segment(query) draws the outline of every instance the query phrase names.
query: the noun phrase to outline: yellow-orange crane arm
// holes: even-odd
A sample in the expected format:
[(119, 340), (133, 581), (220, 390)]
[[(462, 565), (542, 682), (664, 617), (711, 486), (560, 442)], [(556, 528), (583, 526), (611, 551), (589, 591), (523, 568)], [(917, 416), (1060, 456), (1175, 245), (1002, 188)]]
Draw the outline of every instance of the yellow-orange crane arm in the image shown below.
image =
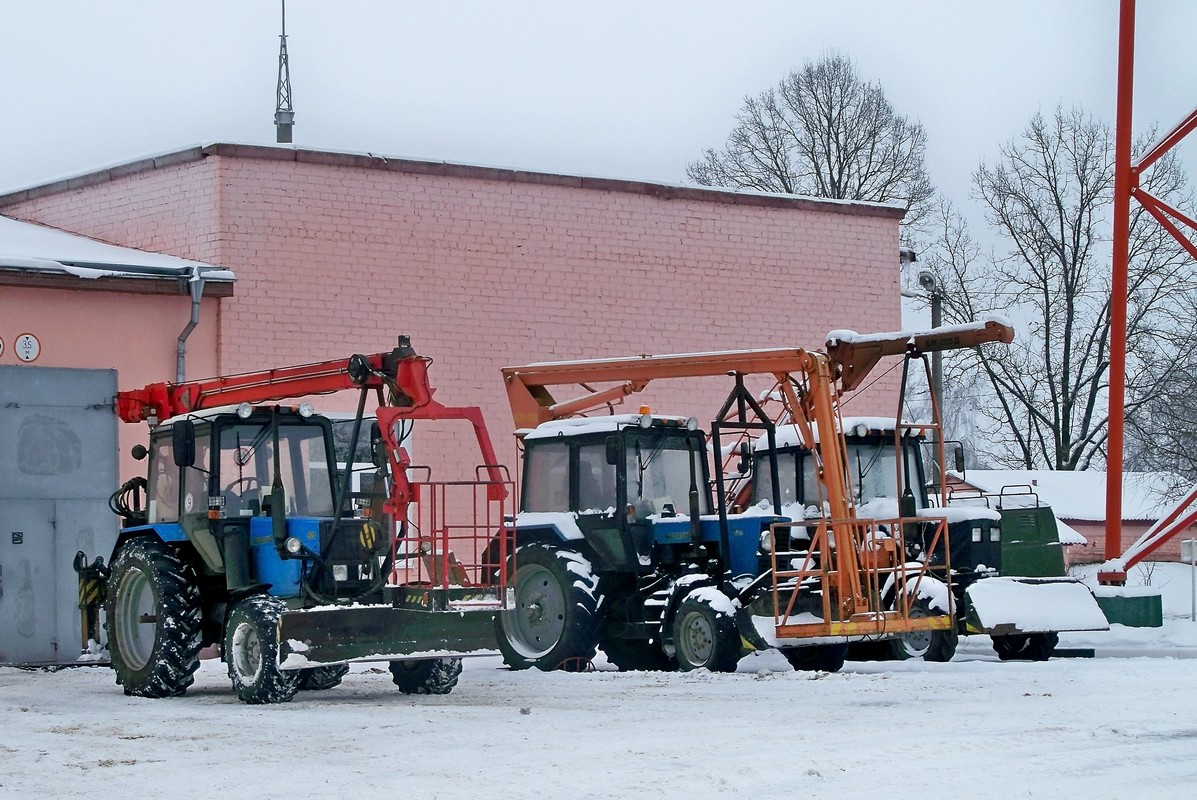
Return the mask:
[[(533, 427), (541, 423), (576, 415), (622, 401), (626, 396), (643, 390), (652, 380), (726, 375), (730, 373), (772, 375), (782, 384), (790, 374), (811, 375), (813, 352), (798, 348), (740, 350), (535, 363), (516, 367), (507, 367), (502, 370), (516, 429)], [(829, 335), (825, 354), (818, 354), (830, 362), (830, 380), (840, 382), (840, 392), (856, 389), (882, 357), (910, 352), (916, 354), (971, 347), (990, 342), (1011, 342), (1014, 330), (1004, 321), (987, 321), (920, 332), (899, 332), (861, 335), (850, 331), (837, 331)], [(558, 402), (549, 387), (578, 384), (586, 391), (580, 396)], [(590, 383), (617, 382), (612, 388), (594, 390)]]

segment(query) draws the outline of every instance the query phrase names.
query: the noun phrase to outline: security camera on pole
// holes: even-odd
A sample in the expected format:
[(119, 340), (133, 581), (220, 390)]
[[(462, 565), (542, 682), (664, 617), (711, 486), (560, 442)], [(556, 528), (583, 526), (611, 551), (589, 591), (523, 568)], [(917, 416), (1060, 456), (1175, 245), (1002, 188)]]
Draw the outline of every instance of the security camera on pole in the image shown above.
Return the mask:
[[(933, 272), (926, 270), (921, 270), (918, 275), (919, 284), (927, 293), (930, 299), (931, 317), (931, 328), (940, 328), (942, 321), (942, 288)], [(942, 378), (942, 354), (937, 351), (932, 354), (932, 391), (935, 405), (942, 410), (943, 385)]]

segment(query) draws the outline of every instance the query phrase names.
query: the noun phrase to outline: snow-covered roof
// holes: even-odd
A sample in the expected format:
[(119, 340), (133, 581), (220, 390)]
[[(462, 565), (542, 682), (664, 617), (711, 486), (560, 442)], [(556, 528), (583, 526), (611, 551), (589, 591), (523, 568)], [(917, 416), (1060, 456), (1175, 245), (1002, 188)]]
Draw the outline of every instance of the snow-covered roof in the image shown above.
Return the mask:
[[(636, 414), (622, 414), (597, 417), (587, 417), (573, 418), (543, 423), (535, 428), (524, 432), (523, 437), (525, 441), (558, 437), (569, 437), (593, 433), (614, 432), (624, 427), (639, 425), (642, 415)], [(653, 414), (652, 419), (684, 429), (688, 421), (686, 417)]]
[(202, 262), (114, 245), (54, 228), (0, 216), (0, 270), (69, 275), (85, 279), (110, 278), (170, 279), (191, 278), (197, 273), (206, 281), (233, 282), (236, 278), (231, 271)]
[[(892, 417), (870, 416), (844, 416), (843, 421), (843, 426), (848, 435), (856, 435), (858, 426), (863, 426), (867, 433), (887, 433), (892, 435), (896, 428), (896, 420)], [(792, 424), (777, 425), (775, 436), (777, 448), (802, 446), (803, 442), (797, 426)], [(760, 452), (768, 449), (768, 438), (761, 435), (754, 443), (754, 450)], [(820, 441), (820, 433), (816, 427), (814, 431), (816, 444)]]
[[(963, 477), (965, 482), (983, 491), (997, 493), (1004, 487), (1027, 486), (1062, 519), (1086, 521), (1101, 521), (1105, 520), (1106, 472), (1094, 470), (1078, 471), (1029, 470), (968, 470)], [(1123, 474), (1122, 491), (1123, 518), (1127, 520), (1156, 520), (1173, 506), (1177, 487), (1187, 488), (1187, 481), (1172, 473), (1140, 473), (1128, 472)]]

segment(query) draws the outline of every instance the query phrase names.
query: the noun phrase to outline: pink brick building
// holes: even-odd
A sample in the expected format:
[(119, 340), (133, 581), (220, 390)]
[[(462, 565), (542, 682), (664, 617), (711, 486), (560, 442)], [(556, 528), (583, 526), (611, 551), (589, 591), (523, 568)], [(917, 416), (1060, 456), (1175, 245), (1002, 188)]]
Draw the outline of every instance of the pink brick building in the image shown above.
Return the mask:
[[(432, 375), (442, 403), (482, 405), (502, 457), (510, 453), (511, 422), (498, 370), (501, 366), (539, 360), (774, 346), (820, 347), (829, 329), (892, 330), (899, 328), (898, 209), (886, 206), (728, 192), (278, 147), (214, 144), (136, 162), (0, 197), (0, 213), (120, 244), (220, 265), (237, 274), (235, 294), (219, 299), (196, 331), (197, 342), (214, 341), (216, 371), (229, 373), (389, 349), (398, 333), (410, 334), (417, 351), (436, 360)], [(132, 363), (172, 363), (177, 329), (166, 335), (120, 336), (120, 355), (113, 360), (122, 389), (139, 385), (148, 377)], [(726, 384), (695, 382), (646, 392), (654, 409), (709, 418), (725, 395)], [(897, 380), (892, 372), (849, 404), (852, 414), (893, 414)], [(114, 333), (122, 323), (126, 299), (117, 293), (89, 300)], [(91, 363), (86, 337), (75, 337), (63, 359)], [(53, 308), (61, 299), (47, 290), (40, 298), (21, 296), (22, 306)], [(337, 396), (324, 406), (347, 410), (353, 398)], [(4, 289), (0, 310), (10, 303), (11, 290)], [(186, 322), (183, 298), (176, 327)]]
[[(79, 627), (73, 554), (109, 555), (118, 523), (106, 500), (119, 481), (145, 470), (127, 454), (147, 437), (143, 425), (118, 425), (110, 410), (112, 391), (176, 378), (176, 341), (193, 311), (185, 270), (224, 267), (237, 280), (208, 283), (186, 346), (186, 376), (192, 379), (391, 349), (398, 334), (410, 335), (417, 351), (436, 360), (431, 372), (440, 402), (482, 406), (500, 459), (517, 472), (514, 437), (499, 367), (543, 360), (785, 346), (820, 347), (829, 329), (892, 330), (900, 327), (898, 233), (901, 210), (885, 206), (738, 193), (283, 148), (217, 144), (139, 161), (0, 197), (0, 281), (0, 431), (0, 514), (7, 520), (0, 555), (8, 590), (0, 598), (0, 662), (55, 663), (74, 660)], [(127, 247), (200, 263), (155, 280), (94, 276), (47, 253), (13, 251), (18, 232), (57, 236), (31, 222)], [(653, 385), (621, 410), (649, 403), (655, 411), (711, 419), (732, 385), (723, 379)], [(414, 458), (434, 466), (436, 479), (461, 479), (478, 458), (470, 433), (458, 429), (447, 441), (435, 431), (414, 434)], [(847, 409), (854, 414), (894, 414), (898, 377), (895, 370), (853, 398)], [(353, 392), (317, 400), (322, 410), (349, 411), (356, 401)], [(15, 343), (33, 333), (41, 344), (37, 360), (21, 361)]]

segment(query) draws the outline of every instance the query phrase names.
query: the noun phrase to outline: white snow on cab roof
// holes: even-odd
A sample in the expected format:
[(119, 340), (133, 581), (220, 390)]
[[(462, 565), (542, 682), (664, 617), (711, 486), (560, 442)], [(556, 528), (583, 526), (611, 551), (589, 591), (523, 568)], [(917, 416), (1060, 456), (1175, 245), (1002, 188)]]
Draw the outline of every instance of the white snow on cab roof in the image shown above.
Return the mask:
[[(869, 416), (843, 417), (844, 430), (851, 434), (859, 425), (864, 425), (869, 432), (893, 433), (896, 428), (896, 420), (891, 417)], [(796, 425), (790, 424), (777, 426), (775, 437), (777, 448), (803, 446), (803, 441)], [(761, 436), (754, 442), (754, 450), (758, 452), (769, 449), (767, 437)], [(814, 432), (816, 443), (819, 443), (819, 432), (816, 428)]]
[(85, 279), (112, 277), (151, 279), (191, 277), (198, 273), (206, 281), (233, 282), (236, 276), (231, 271), (202, 262), (110, 244), (54, 228), (0, 216), (0, 269), (66, 274)]
[[(600, 417), (575, 418), (544, 423), (526, 432), (523, 437), (525, 441), (563, 436), (574, 436), (590, 433), (614, 432), (624, 427), (638, 425), (641, 418), (639, 414), (623, 414)], [(653, 414), (653, 420), (677, 423), (684, 429), (688, 417)]]

